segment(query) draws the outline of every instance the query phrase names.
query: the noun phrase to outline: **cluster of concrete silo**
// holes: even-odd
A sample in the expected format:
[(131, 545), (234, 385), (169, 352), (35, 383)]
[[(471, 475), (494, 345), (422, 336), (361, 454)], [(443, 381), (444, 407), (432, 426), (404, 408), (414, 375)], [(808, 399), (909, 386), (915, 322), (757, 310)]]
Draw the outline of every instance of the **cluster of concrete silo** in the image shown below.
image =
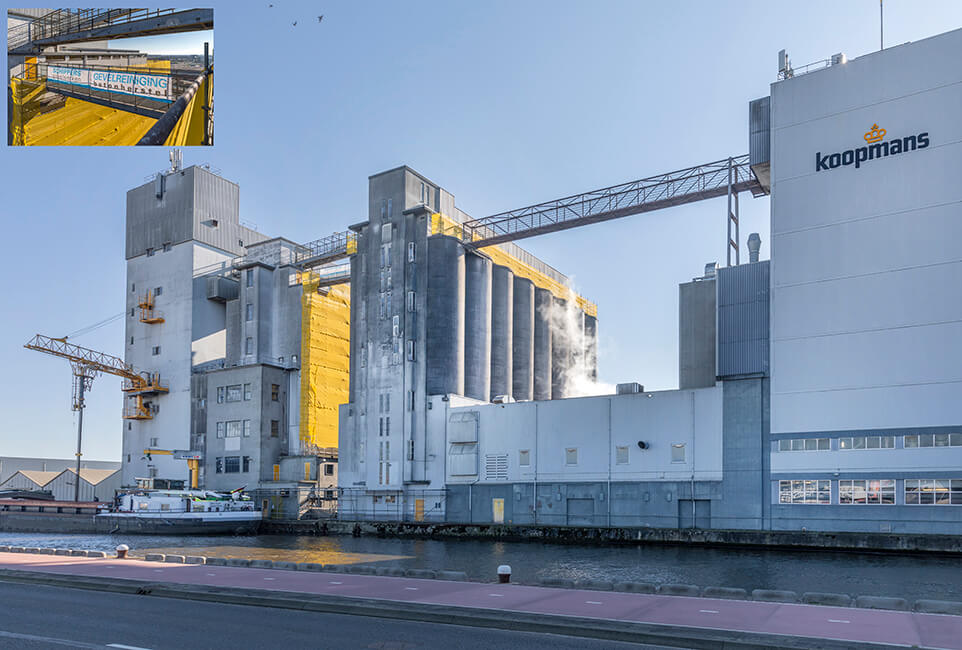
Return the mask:
[(427, 389), (429, 394), (455, 393), (483, 401), (509, 396), (516, 400), (545, 400), (572, 396), (572, 377), (583, 377), (590, 381), (597, 379), (597, 318), (586, 314), (566, 300), (555, 297), (549, 289), (538, 287), (531, 279), (517, 275), (507, 266), (496, 264), (482, 251), (467, 250), (453, 237), (435, 236), (428, 239)]

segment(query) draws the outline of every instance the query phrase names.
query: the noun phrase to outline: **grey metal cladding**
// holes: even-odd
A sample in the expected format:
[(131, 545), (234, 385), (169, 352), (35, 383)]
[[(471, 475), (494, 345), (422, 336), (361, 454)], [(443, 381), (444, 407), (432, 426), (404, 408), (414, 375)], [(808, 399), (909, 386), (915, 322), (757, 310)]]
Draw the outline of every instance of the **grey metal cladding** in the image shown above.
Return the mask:
[(750, 166), (759, 164), (770, 162), (770, 113), (771, 97), (767, 96), (750, 102), (750, 137), (749, 150)]
[(755, 374), (767, 374), (769, 369), (769, 261), (722, 268), (718, 269), (718, 377)]
[(175, 244), (190, 240), (192, 236), (191, 216), (194, 208), (194, 193), (190, 189), (193, 178), (191, 167), (180, 174), (171, 174), (165, 180), (162, 199), (157, 199), (154, 180), (126, 192), (126, 260), (144, 254), (148, 248), (159, 249), (166, 243)]
[(203, 168), (192, 166), (178, 172), (168, 173), (164, 178), (162, 195), (159, 199), (155, 179), (127, 192), (126, 259), (145, 254), (148, 248), (158, 250), (165, 244), (175, 245), (193, 239), (235, 255), (241, 255), (246, 245), (266, 240), (265, 236), (239, 224), (239, 186)]

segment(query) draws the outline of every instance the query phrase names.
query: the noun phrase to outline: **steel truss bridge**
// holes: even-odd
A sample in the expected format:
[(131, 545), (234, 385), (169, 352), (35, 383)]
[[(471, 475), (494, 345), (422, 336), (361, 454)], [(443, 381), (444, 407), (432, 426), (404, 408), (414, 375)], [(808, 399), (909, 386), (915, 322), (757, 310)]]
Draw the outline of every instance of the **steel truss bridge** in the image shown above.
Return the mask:
[[(745, 154), (554, 200), (462, 223), (462, 240), (466, 246), (481, 248), (544, 234), (718, 197), (727, 196), (728, 265), (740, 263), (738, 194), (749, 190), (755, 197), (766, 193), (750, 168), (749, 155)], [(304, 268), (319, 266), (347, 257), (356, 251), (356, 234), (346, 230), (306, 244), (295, 260)]]

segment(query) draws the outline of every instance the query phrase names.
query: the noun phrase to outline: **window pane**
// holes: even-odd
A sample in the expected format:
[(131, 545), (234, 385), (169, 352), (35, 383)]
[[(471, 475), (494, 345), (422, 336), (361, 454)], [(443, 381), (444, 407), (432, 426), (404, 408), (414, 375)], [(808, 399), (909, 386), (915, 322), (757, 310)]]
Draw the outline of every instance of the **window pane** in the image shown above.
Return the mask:
[(853, 449), (865, 449), (865, 437), (857, 437), (852, 439), (853, 443)]
[(868, 437), (866, 441), (866, 448), (872, 449), (876, 449), (880, 448), (881, 443), (880, 442), (880, 437), (872, 437)]
[(845, 438), (839, 438), (839, 449), (851, 449), (852, 445), (852, 439), (847, 437)]
[(949, 434), (934, 434), (934, 447), (942, 447), (949, 446)]
[(830, 450), (830, 440), (827, 438), (820, 438), (817, 442), (817, 450)]
[(817, 449), (817, 439), (805, 439), (805, 450), (809, 451), (813, 451)]
[(950, 436), (950, 446), (962, 446), (962, 433), (951, 433)]
[(804, 439), (792, 439), (792, 451), (804, 450)]
[(935, 503), (935, 497), (934, 493), (930, 490), (923, 490), (919, 495), (919, 503), (925, 505), (930, 505)]
[(779, 451), (791, 451), (791, 439), (783, 439), (779, 441)]
[(951, 494), (951, 505), (962, 505), (962, 491), (953, 491)]
[(890, 448), (888, 449), (894, 448), (895, 440), (894, 436), (886, 436), (881, 438), (881, 444), (882, 448)]
[(920, 447), (933, 447), (933, 436), (930, 434), (919, 435), (920, 443)]
[(904, 438), (904, 448), (917, 448), (919, 445), (918, 435), (906, 435)]

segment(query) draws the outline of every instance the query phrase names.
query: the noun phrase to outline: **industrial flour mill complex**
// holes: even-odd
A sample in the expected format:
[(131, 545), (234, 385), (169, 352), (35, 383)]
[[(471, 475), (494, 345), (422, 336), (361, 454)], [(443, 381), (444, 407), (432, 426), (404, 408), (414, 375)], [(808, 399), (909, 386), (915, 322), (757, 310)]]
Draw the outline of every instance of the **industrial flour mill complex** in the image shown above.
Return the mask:
[[(157, 376), (168, 391), (143, 396), (149, 418), (124, 420), (123, 478), (189, 478), (185, 458), (198, 458), (199, 483), (206, 488), (259, 490), (258, 504), (293, 517), (307, 500), (307, 485), (338, 501), (340, 519), (560, 526), (949, 533), (962, 531), (962, 185), (962, 71), (962, 30), (846, 60), (843, 54), (797, 71), (784, 55), (770, 95), (749, 104), (751, 153), (475, 220), (460, 211), (447, 191), (405, 166), (370, 177), (367, 221), (308, 245), (266, 236), (239, 223), (237, 186), (205, 168), (178, 165), (127, 194), (127, 364)], [(712, 198), (727, 199), (728, 258), (679, 286), (679, 389), (653, 392), (631, 383), (600, 396), (597, 383), (597, 307), (576, 293), (564, 275), (515, 245), (514, 240)], [(739, 248), (738, 201), (746, 193), (771, 196), (771, 257), (763, 261), (758, 236), (747, 237), (748, 255)], [(145, 457), (148, 447), (184, 453)]]

